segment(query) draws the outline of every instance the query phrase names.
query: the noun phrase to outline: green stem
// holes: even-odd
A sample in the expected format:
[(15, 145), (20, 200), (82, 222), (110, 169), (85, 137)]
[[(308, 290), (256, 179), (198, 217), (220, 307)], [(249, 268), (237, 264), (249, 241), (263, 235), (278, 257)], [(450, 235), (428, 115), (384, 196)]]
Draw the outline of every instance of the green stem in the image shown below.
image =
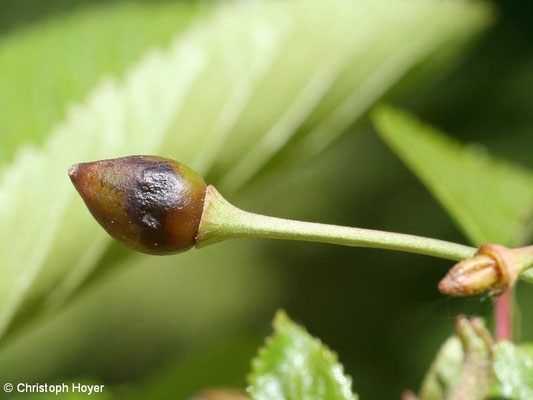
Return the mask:
[(473, 256), (477, 249), (467, 246), (440, 240), (404, 234), (357, 228), (298, 221), (265, 216), (247, 212), (240, 209), (227, 202), (213, 186), (208, 186), (203, 213), (196, 242), (198, 248), (230, 238), (262, 238), (295, 240), (328, 243), (348, 246), (367, 247), (401, 251), (432, 256), (446, 259), (459, 261)]

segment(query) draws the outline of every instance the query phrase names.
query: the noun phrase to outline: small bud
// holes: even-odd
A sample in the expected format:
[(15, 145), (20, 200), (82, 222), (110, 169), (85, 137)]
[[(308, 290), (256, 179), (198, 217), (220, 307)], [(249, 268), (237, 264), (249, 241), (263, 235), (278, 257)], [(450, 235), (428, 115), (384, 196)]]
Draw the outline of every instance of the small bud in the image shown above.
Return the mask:
[(401, 395), (401, 400), (419, 400), (419, 399), (413, 391), (409, 390), (404, 390)]
[(495, 260), (490, 257), (483, 255), (479, 255), (463, 261), (455, 265), (441, 281), (438, 287), (441, 293), (454, 296), (467, 296), (477, 294), (485, 291), (489, 288), (493, 288), (497, 284), (499, 276)]
[(73, 183), (93, 216), (110, 235), (128, 247), (141, 252), (160, 255), (176, 253), (187, 250), (195, 244), (198, 228), (202, 214), (206, 188), (204, 181), (192, 170), (180, 163), (169, 159), (153, 156), (130, 156), (121, 158), (78, 164), (71, 167), (68, 172)]
[(196, 396), (189, 400), (249, 400), (251, 399), (242, 392), (243, 391), (232, 389), (221, 388), (219, 389), (211, 389), (207, 390)]
[(457, 315), (455, 323), (455, 331), (462, 343), (465, 353), (475, 354), (482, 357), (485, 357), (491, 354), (494, 344), (494, 340), (486, 327), (483, 319), (479, 317), (468, 318), (463, 315)]
[(440, 291), (444, 294), (454, 296), (465, 296), (474, 295), (489, 291), (492, 294), (498, 295), (504, 292), (508, 288), (513, 286), (520, 272), (532, 266), (533, 260), (533, 246), (524, 247), (515, 249), (510, 249), (503, 246), (492, 244), (486, 244), (481, 247), (473, 257), (462, 261), (455, 265), (441, 281), (438, 286)]
[(480, 318), (471, 318), (470, 320), (463, 316), (458, 316), (456, 320), (456, 333), (461, 342), (463, 350), (464, 357), (460, 374), (455, 385), (446, 398), (452, 400), (466, 399), (470, 400), (479, 399), (486, 399), (490, 397), (491, 383), (493, 379), (493, 374), (492, 357), (494, 342), (482, 319)]

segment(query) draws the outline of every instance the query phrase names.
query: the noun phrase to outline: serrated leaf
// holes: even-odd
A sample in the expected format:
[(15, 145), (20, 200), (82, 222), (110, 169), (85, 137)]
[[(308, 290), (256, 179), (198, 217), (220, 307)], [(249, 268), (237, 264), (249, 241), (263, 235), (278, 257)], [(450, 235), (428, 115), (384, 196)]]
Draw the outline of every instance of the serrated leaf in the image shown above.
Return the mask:
[(516, 345), (507, 341), (501, 341), (495, 346), (493, 360), (493, 365), (495, 376), (495, 383), (492, 395), (495, 396), (509, 398), (515, 400), (525, 400), (533, 398), (533, 344), (528, 344)]
[(0, 107), (2, 113), (0, 120), (0, 131), (2, 135), (0, 150), (0, 167), (13, 158), (16, 150), (21, 144), (30, 143), (41, 145), (49, 132), (64, 116), (67, 104), (82, 100), (104, 75), (122, 76), (127, 67), (139, 58), (143, 51), (153, 46), (167, 46), (171, 39), (197, 17), (207, 12), (207, 7), (200, 7), (198, 3), (190, 2), (143, 4), (129, 2), (101, 7), (85, 7), (80, 10), (72, 12), (65, 18), (56, 17), (3, 37), (0, 43)]
[[(167, 50), (151, 52), (131, 69), (123, 81), (108, 80), (100, 84), (82, 105), (71, 107), (64, 122), (53, 131), (42, 149), (27, 148), (19, 153), (16, 160), (5, 172), (0, 183), (0, 219), (4, 223), (0, 235), (0, 253), (3, 257), (0, 280), (0, 336), (10, 328), (15, 317), (22, 323), (44, 309), (60, 306), (71, 296), (97, 266), (109, 242), (108, 236), (92, 219), (67, 179), (66, 170), (71, 163), (134, 154), (159, 154), (178, 159), (212, 178), (209, 182), (217, 184), (223, 176), (228, 188), (237, 189), (247, 180), (231, 170), (245, 171), (245, 175), (258, 169), (300, 128), (312, 119), (313, 126), (331, 118), (341, 122), (322, 134), (334, 135), (360, 114), (351, 114), (354, 98), (363, 97), (355, 106), (369, 105), (409, 69), (449, 40), (465, 37), (479, 29), (487, 19), (487, 8), (479, 4), (458, 1), (437, 3), (427, 0), (414, 0), (409, 2), (369, 1), (352, 2), (340, 0), (329, 2), (295, 0), (284, 2), (248, 2), (222, 3), (214, 15), (178, 38)], [(392, 54), (398, 53), (397, 44), (422, 36), (416, 27), (421, 24), (431, 41), (423, 41), (422, 51), (406, 53), (401, 68), (389, 64)], [(361, 89), (375, 84), (374, 66), (384, 65), (394, 79), (385, 80), (372, 95)], [(242, 170), (238, 161), (248, 159), (246, 154), (255, 154), (260, 161)], [(354, 73), (353, 65), (363, 65), (368, 59), (373, 62)]]
[[(292, 53), (288, 52), (273, 65), (273, 74), (284, 86), (283, 97), (272, 87), (261, 85), (260, 90), (274, 99), (270, 113), (277, 114), (275, 124), (270, 125), (266, 131), (249, 132), (250, 121), (244, 119), (236, 127), (235, 134), (244, 131), (248, 137), (241, 145), (250, 147), (243, 157), (236, 154), (225, 154), (216, 162), (224, 171), (228, 170), (220, 184), (223, 189), (235, 189), (254, 177), (269, 160), (286, 146), (288, 150), (284, 156), (301, 163), (322, 151), (337, 138), (412, 68), (445, 46), (459, 43), (489, 23), (491, 9), (473, 3), (447, 2), (434, 3), (425, 1), (403, 2), (402, 1), (354, 2), (350, 21), (344, 26), (343, 7), (333, 7), (331, 3), (325, 8), (317, 7), (313, 23), (309, 26), (302, 26), (302, 36), (310, 36), (306, 31), (315, 29), (330, 30), (326, 15), (331, 15), (338, 25), (339, 35), (336, 39), (323, 37), (317, 38), (305, 56), (300, 52)], [(308, 76), (302, 75), (289, 80), (286, 70), (307, 62), (316, 62), (317, 58), (324, 61)], [(250, 107), (254, 109), (264, 107), (251, 100)], [(350, 49), (347, 53), (338, 47), (340, 43)], [(298, 85), (294, 91), (294, 83), (304, 81), (305, 85)], [(251, 112), (249, 118), (256, 114)]]
[(474, 146), (466, 146), (450, 138), (438, 130), (420, 122), (406, 113), (387, 107), (379, 107), (374, 114), (374, 122), (379, 133), (385, 141), (420, 179), (455, 220), (472, 242), (477, 245), (490, 242), (510, 246), (516, 246), (522, 244), (526, 237), (528, 223), (533, 215), (533, 172), (523, 167), (495, 159)]
[(252, 371), (248, 378), (250, 386), (248, 390), (255, 400), (309, 400), (313, 399), (334, 400), (355, 400), (356, 396), (352, 393), (351, 384), (351, 379), (344, 374), (342, 365), (338, 363), (336, 355), (317, 339), (308, 334), (305, 329), (291, 321), (284, 312), (280, 311), (276, 315), (273, 323), (275, 332), (273, 337), (267, 339), (266, 343), (252, 363)]

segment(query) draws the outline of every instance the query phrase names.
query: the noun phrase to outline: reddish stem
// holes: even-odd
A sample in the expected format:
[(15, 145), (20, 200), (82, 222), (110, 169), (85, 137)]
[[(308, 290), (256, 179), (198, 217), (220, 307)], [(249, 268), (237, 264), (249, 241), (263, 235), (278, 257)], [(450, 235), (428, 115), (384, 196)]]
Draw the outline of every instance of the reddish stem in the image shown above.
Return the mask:
[(494, 314), (495, 336), (496, 340), (507, 340), (512, 341), (513, 318), (512, 313), (512, 288), (505, 290), (500, 296), (494, 298)]

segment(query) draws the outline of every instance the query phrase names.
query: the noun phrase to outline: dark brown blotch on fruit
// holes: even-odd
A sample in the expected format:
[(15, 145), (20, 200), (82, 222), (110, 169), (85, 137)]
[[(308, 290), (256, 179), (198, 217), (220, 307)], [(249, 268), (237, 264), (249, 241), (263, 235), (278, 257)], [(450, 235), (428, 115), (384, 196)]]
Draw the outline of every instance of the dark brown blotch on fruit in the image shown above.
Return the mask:
[(131, 156), (121, 158), (78, 164), (69, 169), (69, 176), (92, 214), (108, 233), (128, 247), (150, 254), (171, 254), (186, 250), (194, 245), (203, 209), (206, 187), (205, 182), (192, 170), (180, 163), (169, 159), (153, 156)]

